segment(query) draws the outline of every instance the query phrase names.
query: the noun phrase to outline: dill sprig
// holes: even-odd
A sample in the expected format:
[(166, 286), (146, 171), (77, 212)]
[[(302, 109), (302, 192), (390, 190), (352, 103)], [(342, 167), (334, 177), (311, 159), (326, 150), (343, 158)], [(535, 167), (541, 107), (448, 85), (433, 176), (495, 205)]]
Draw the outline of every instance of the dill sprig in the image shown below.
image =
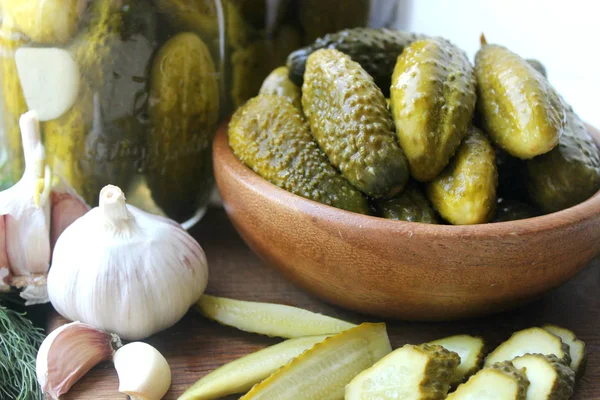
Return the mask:
[[(25, 313), (19, 313), (0, 304), (0, 399), (29, 400), (42, 400), (42, 393), (36, 379), (36, 359), (37, 351), (44, 338), (43, 330), (33, 325), (31, 321), (25, 317)], [(6, 296), (0, 300), (10, 300)]]

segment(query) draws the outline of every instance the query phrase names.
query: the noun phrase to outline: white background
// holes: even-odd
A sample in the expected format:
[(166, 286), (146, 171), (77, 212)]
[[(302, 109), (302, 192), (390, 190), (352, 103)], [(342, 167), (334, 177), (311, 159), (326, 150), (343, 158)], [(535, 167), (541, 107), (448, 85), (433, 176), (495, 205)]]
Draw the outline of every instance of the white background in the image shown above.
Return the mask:
[[(525, 58), (536, 58), (545, 65), (550, 81), (584, 120), (600, 129), (600, 22), (600, 0), (499, 0), (495, 1), (473, 0), (399, 0), (395, 21), (396, 28), (446, 37), (465, 50), (472, 60), (479, 46), (479, 34), (484, 32), (489, 42), (503, 45)], [(391, 0), (377, 0), (382, 4)]]

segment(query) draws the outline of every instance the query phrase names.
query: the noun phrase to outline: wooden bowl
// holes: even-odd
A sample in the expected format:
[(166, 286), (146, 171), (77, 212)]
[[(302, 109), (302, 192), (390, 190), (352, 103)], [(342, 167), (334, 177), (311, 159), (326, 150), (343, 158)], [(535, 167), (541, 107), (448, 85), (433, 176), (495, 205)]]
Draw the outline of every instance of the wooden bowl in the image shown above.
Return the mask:
[(508, 309), (535, 299), (568, 280), (589, 263), (600, 252), (600, 193), (584, 202), (561, 212), (524, 220), (469, 226), (433, 225), (395, 221), (348, 212), (315, 202), (290, 193), (266, 181), (238, 160), (229, 146), (225, 124), (215, 138), (213, 151), (215, 176), (226, 211), (240, 235), (254, 252), (280, 270), (282, 274), (308, 291), (327, 301), (355, 311), (382, 317), (416, 320), (447, 320), (479, 316)]

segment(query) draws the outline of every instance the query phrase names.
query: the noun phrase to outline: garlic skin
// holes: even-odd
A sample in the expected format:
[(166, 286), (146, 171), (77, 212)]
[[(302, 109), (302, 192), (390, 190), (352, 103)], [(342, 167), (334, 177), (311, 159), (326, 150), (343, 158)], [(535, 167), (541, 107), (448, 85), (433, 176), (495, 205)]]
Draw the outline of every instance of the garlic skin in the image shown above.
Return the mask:
[(0, 216), (0, 293), (10, 291), (11, 273), (8, 259), (8, 255), (6, 251), (6, 230), (5, 226), (4, 217)]
[(207, 284), (208, 272), (205, 255), (199, 244), (178, 224), (171, 220), (147, 213), (125, 203), (124, 193), (117, 187), (109, 185), (101, 190), (99, 207), (94, 208), (67, 228), (58, 239), (53, 253), (52, 266), (48, 276), (48, 294), (54, 308), (64, 317), (70, 320), (78, 320), (117, 334), (124, 339), (131, 340), (143, 339), (176, 323), (201, 296)]
[(50, 197), (51, 205), (50, 243), (53, 249), (58, 239), (58, 238), (67, 227), (71, 225), (74, 221), (88, 212), (90, 208), (83, 199), (78, 195), (76, 191), (72, 188), (61, 178), (55, 180)]
[(92, 368), (100, 362), (111, 360), (115, 352), (115, 348), (119, 348), (121, 344), (120, 339), (116, 336), (80, 322), (72, 322), (56, 329), (48, 335), (41, 345), (36, 358), (36, 375), (43, 392), (53, 399), (57, 399), (66, 392), (82, 377)]
[(49, 238), (50, 220), (50, 205), (48, 200), (51, 188), (52, 174), (50, 169), (45, 163), (45, 151), (40, 139), (39, 122), (35, 111), (30, 111), (21, 116), (19, 123), (21, 132), (25, 161), (25, 169), (23, 177), (13, 186), (6, 190), (0, 192), (0, 215), (3, 219), (5, 231), (5, 247), (7, 259), (12, 275), (25, 277), (22, 285), (28, 289), (20, 294), (27, 300), (26, 305), (47, 302), (46, 293), (44, 286), (37, 286), (28, 279), (36, 275), (45, 276), (49, 268), (50, 256), (50, 242)]
[(143, 342), (132, 342), (122, 347), (115, 352), (113, 359), (114, 365), (119, 378), (119, 391), (130, 396), (132, 400), (160, 400), (167, 392), (171, 384), (171, 373), (169, 365), (164, 356), (153, 347)]

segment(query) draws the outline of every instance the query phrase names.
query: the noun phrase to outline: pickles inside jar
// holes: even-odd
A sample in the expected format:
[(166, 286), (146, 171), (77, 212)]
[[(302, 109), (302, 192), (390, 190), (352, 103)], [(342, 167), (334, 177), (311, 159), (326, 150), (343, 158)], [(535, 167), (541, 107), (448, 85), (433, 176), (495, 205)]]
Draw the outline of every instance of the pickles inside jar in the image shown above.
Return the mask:
[(462, 142), (450, 163), (439, 176), (427, 184), (426, 193), (433, 206), (444, 219), (454, 225), (463, 225), (478, 224), (488, 222), (493, 217), (496, 204), (497, 170), (494, 150), (482, 131), (474, 127), (470, 127), (467, 137)]
[(181, 222), (192, 217), (199, 207), (211, 193), (213, 179), (212, 174), (211, 143), (219, 116), (219, 86), (214, 62), (205, 43), (195, 33), (187, 32), (178, 34), (170, 39), (160, 48), (153, 61), (151, 76), (151, 87), (149, 113), (151, 125), (147, 137), (148, 157), (146, 176), (147, 184), (157, 205), (169, 216)]

